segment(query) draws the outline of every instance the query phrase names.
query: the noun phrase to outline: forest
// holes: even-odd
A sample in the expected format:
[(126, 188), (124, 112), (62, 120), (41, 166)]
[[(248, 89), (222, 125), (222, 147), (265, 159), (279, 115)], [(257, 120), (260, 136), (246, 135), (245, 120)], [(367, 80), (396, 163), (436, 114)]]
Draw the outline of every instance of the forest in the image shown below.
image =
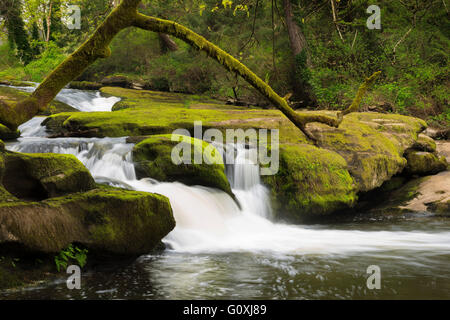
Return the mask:
[[(370, 16), (366, 11), (368, 1), (334, 1), (333, 9), (328, 1), (236, 1), (142, 1), (140, 11), (149, 15), (173, 20), (196, 31), (241, 61), (283, 96), (293, 94), (291, 100), (296, 108), (314, 108), (338, 110), (350, 104), (362, 79), (376, 71), (382, 71), (380, 78), (362, 103), (364, 108), (380, 108), (401, 114), (417, 116), (437, 127), (449, 127), (448, 64), (449, 31), (448, 11), (445, 1), (380, 1), (382, 24), (381, 30), (367, 28), (366, 21)], [(107, 76), (120, 75), (149, 89), (207, 95), (219, 99), (229, 99), (248, 104), (264, 105), (268, 103), (242, 80), (223, 71), (221, 67), (201, 53), (191, 49), (185, 43), (158, 33), (151, 33), (131, 28), (122, 31), (111, 43), (111, 57), (98, 61), (82, 74), (76, 81), (99, 82)], [(85, 41), (118, 2), (110, 1), (8, 1), (3, 2), (3, 33), (1, 50), (0, 79), (39, 82), (69, 54)], [(67, 28), (62, 20), (64, 10), (69, 4), (82, 6), (81, 30)], [(295, 30), (291, 40), (289, 27)]]
[(95, 0), (0, 0), (0, 299), (168, 299), (172, 300), (213, 299), (308, 299), (448, 299), (450, 279), (448, 260), (450, 249), (450, 147), (449, 66), (450, 26), (448, 0)]

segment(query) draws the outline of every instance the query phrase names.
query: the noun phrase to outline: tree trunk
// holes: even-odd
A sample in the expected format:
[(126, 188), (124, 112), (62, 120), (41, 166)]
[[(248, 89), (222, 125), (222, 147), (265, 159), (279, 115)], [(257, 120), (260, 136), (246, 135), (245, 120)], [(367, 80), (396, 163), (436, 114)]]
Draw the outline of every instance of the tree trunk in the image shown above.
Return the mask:
[(178, 49), (178, 45), (166, 34), (162, 33), (158, 33), (158, 36), (160, 45), (160, 49), (161, 53), (166, 53), (169, 51), (177, 51)]
[(344, 41), (344, 39), (340, 30), (339, 26), (337, 22), (337, 16), (336, 11), (335, 0), (331, 0), (331, 4), (332, 10), (333, 21), (338, 32), (339, 36), (342, 41)]
[(47, 28), (46, 37), (45, 41), (48, 43), (50, 39), (50, 32), (52, 21), (51, 23), (52, 7), (52, 3), (50, 0), (48, 12), (46, 18), (46, 24)]
[(285, 14), (286, 25), (289, 37), (291, 49), (293, 56), (293, 65), (291, 77), (291, 83), (293, 91), (293, 98), (298, 101), (299, 107), (317, 107), (317, 102), (313, 94), (312, 89), (309, 83), (310, 71), (309, 73), (310, 60), (307, 51), (307, 41), (302, 31), (293, 18), (292, 5), (290, 0), (284, 0), (283, 2)]
[(293, 19), (292, 5), (290, 0), (284, 0), (285, 17), (290, 43), (291, 49), (293, 54), (296, 55), (300, 54), (302, 51), (306, 49), (307, 45), (306, 39), (296, 22)]

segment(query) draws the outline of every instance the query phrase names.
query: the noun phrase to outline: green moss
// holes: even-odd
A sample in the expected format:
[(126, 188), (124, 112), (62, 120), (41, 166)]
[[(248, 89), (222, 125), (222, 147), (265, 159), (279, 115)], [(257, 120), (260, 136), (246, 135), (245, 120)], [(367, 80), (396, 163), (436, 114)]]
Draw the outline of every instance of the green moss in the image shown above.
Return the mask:
[[(201, 185), (219, 189), (233, 196), (230, 185), (225, 174), (225, 170), (222, 158), (219, 152), (213, 146), (206, 142), (194, 138), (177, 135), (158, 135), (152, 136), (137, 144), (133, 150), (133, 158), (136, 164), (136, 170), (139, 177), (150, 177), (162, 181), (178, 181), (190, 185)], [(180, 151), (184, 148), (191, 150), (190, 163), (185, 163), (175, 164), (172, 159), (172, 152), (177, 145)], [(201, 158), (201, 163), (195, 163), (196, 156)], [(181, 152), (176, 152), (176, 154), (182, 157)], [(181, 158), (175, 160), (181, 162)]]
[(307, 219), (330, 214), (336, 211), (353, 206), (357, 198), (353, 180), (346, 168), (348, 163), (336, 153), (309, 145), (303, 144), (301, 145), (281, 145), (280, 152), (280, 170), (275, 176), (263, 176), (264, 182), (271, 188), (275, 208), (279, 218), (297, 222), (301, 222)]
[(407, 161), (407, 165), (405, 169), (405, 174), (416, 175), (426, 175), (435, 174), (439, 172), (447, 169), (447, 162), (445, 157), (438, 158), (435, 154), (427, 152), (409, 150), (405, 155)]
[(121, 255), (137, 255), (147, 253), (159, 243), (174, 227), (175, 223), (169, 201), (166, 197), (160, 195), (142, 192), (138, 192), (108, 187), (100, 187), (83, 193), (76, 193), (57, 198), (53, 198), (38, 202), (18, 202), (0, 206), (0, 222), (3, 227), (0, 231), (0, 238), (4, 239), (9, 237), (29, 250), (44, 253), (57, 253), (72, 243), (78, 243), (88, 248), (92, 252), (107, 253)]
[(142, 192), (128, 191), (107, 187), (102, 187), (86, 193), (75, 195), (69, 198), (53, 198), (45, 202), (52, 206), (65, 206), (76, 212), (83, 212), (82, 218), (84, 223), (89, 225), (89, 236), (93, 244), (89, 245), (94, 249), (105, 250), (115, 253), (127, 254), (142, 253), (157, 245), (162, 238), (175, 227), (169, 200), (161, 195)]
[(102, 84), (100, 83), (85, 81), (72, 81), (71, 83), (70, 81), (69, 87), (73, 89), (88, 90), (99, 90), (102, 86)]
[(25, 154), (21, 153), (7, 152), (5, 154), (6, 178), (5, 185), (15, 196), (27, 198), (35, 193), (42, 197), (54, 197), (74, 192), (85, 191), (95, 188), (95, 183), (89, 172), (77, 158), (73, 155), (51, 154)]
[(117, 111), (126, 109), (130, 108), (130, 104), (125, 101), (122, 101), (124, 100), (118, 102), (113, 106), (111, 111)]
[(410, 117), (388, 114), (366, 113), (352, 113), (345, 117), (339, 128), (331, 128), (321, 124), (312, 124), (311, 129), (320, 147), (334, 151), (341, 155), (347, 162), (349, 171), (355, 180), (358, 191), (367, 191), (376, 188), (396, 174), (400, 173), (406, 165), (406, 160), (403, 156), (405, 151), (416, 143), (419, 132), (425, 129), (426, 125), (422, 120)]
[[(281, 114), (277, 111), (271, 110), (239, 110), (227, 107), (214, 109), (207, 109), (203, 106), (192, 106), (187, 110), (183, 103), (161, 102), (143, 99), (127, 99), (124, 103), (129, 108), (111, 112), (69, 113), (59, 114), (48, 118), (44, 123), (48, 129), (58, 134), (68, 132), (87, 131), (91, 130), (95, 136), (104, 137), (133, 136), (171, 133), (174, 129), (183, 128), (193, 130), (193, 121), (202, 121), (204, 129), (211, 127), (229, 128), (233, 121), (237, 120), (241, 122), (250, 121), (245, 127), (256, 127), (261, 119), (280, 118)], [(253, 118), (259, 121), (252, 122)], [(234, 126), (240, 126), (237, 122)]]
[(416, 142), (413, 146), (412, 148), (416, 150), (421, 151), (432, 152), (432, 153), (436, 151), (436, 145), (435, 141), (431, 138), (423, 134), (419, 134), (418, 138)]
[(360, 86), (351, 104), (347, 109), (342, 112), (342, 116), (349, 113), (358, 111), (361, 101), (364, 96), (366, 92), (373, 84), (381, 72), (382, 71), (377, 71), (367, 78), (365, 80)]
[(0, 124), (0, 139), (7, 140), (12, 140), (17, 138), (20, 136), (20, 132), (18, 130), (14, 131), (12, 131), (4, 125)]

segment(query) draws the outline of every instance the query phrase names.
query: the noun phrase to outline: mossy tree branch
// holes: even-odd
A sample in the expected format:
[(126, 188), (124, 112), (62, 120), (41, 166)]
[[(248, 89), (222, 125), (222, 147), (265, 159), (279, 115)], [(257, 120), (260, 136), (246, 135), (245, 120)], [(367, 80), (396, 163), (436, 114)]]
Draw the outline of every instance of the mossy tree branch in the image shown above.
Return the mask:
[(148, 16), (138, 13), (135, 20), (134, 25), (135, 26), (146, 30), (168, 34), (182, 40), (197, 49), (206, 52), (207, 55), (217, 61), (227, 69), (239, 75), (262, 94), (270, 101), (290, 120), (301, 130), (309, 137), (305, 129), (306, 124), (310, 122), (321, 122), (336, 127), (339, 125), (338, 119), (324, 115), (301, 115), (297, 113), (288, 105), (287, 101), (278, 95), (274, 90), (242, 63), (220, 48), (191, 30), (175, 22)]
[(137, 12), (137, 7), (141, 0), (123, 0), (108, 16), (89, 39), (67, 58), (51, 73), (47, 76), (30, 97), (20, 102), (15, 106), (10, 106), (5, 103), (0, 103), (0, 122), (14, 131), (22, 123), (30, 119), (47, 106), (64, 86), (78, 76), (91, 64), (99, 58), (104, 58), (110, 55), (109, 44), (119, 31), (132, 26), (151, 31), (171, 35), (184, 41), (196, 49), (203, 51), (230, 71), (239, 75), (255, 88), (277, 107), (283, 114), (311, 139), (314, 139), (306, 130), (306, 124), (310, 122), (320, 122), (338, 128), (344, 114), (354, 111), (359, 105), (361, 99), (368, 86), (366, 82), (372, 78), (368, 78), (358, 92), (357, 97), (349, 108), (335, 117), (314, 114), (308, 115), (296, 113), (288, 104), (286, 100), (278, 95), (273, 89), (243, 64), (226, 52), (191, 30), (175, 22), (144, 15)]
[(359, 108), (361, 101), (364, 96), (366, 92), (373, 84), (381, 72), (382, 71), (377, 71), (367, 78), (365, 80), (360, 86), (356, 94), (356, 95), (351, 104), (348, 108), (338, 114), (338, 118), (342, 121), (343, 116), (352, 112), (357, 112)]

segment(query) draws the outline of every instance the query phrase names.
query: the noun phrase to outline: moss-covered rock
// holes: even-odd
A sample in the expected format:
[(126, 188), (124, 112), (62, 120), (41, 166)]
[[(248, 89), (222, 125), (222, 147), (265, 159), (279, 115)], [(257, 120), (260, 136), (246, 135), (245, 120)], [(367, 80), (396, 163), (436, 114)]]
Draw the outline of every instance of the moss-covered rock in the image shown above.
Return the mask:
[(432, 152), (430, 153), (436, 152), (437, 146), (435, 141), (431, 138), (426, 135), (422, 133), (418, 135), (418, 139), (417, 140), (412, 147), (412, 149), (419, 151)]
[[(272, 177), (263, 177), (273, 193), (274, 206), (278, 209), (280, 219), (284, 213), (289, 220), (301, 220), (301, 216), (319, 216), (333, 213), (337, 210), (350, 207), (354, 202), (357, 194), (373, 190), (403, 171), (407, 164), (405, 150), (432, 150), (435, 143), (419, 135), (427, 126), (424, 121), (416, 118), (393, 114), (381, 114), (372, 112), (347, 114), (338, 129), (319, 123), (309, 123), (307, 129), (317, 140), (317, 146), (277, 110), (266, 110), (226, 106), (222, 103), (208, 101), (201, 97), (149, 91), (141, 91), (119, 88), (103, 87), (100, 91), (122, 97), (123, 104), (118, 106), (116, 112), (68, 113), (51, 116), (45, 122), (46, 127), (58, 135), (76, 135), (78, 131), (89, 136), (145, 136), (159, 134), (170, 134), (174, 129), (183, 128), (193, 132), (193, 121), (202, 121), (203, 129), (216, 128), (223, 131), (227, 129), (278, 129), (280, 142), (282, 146), (280, 172)], [(329, 181), (337, 181), (338, 174), (326, 179), (322, 174), (329, 173), (325, 161), (316, 159), (332, 157), (342, 176), (350, 177), (353, 181), (351, 187), (348, 181), (334, 190), (330, 186)], [(298, 111), (303, 115), (324, 115), (336, 117), (336, 111)], [(305, 186), (297, 170), (308, 179), (314, 187)], [(304, 156), (308, 159), (303, 166), (295, 161), (296, 156), (300, 157)], [(319, 169), (308, 168), (308, 161), (321, 164)], [(152, 175), (163, 175), (154, 168)]]
[(75, 89), (86, 90), (98, 90), (103, 86), (101, 83), (85, 81), (73, 81), (69, 83), (69, 88)]
[(125, 76), (121, 75), (114, 75), (112, 76), (108, 76), (103, 79), (102, 78), (101, 84), (104, 86), (120, 87), (125, 88), (129, 88), (131, 85), (132, 81)]
[(130, 108), (130, 104), (125, 101), (127, 100), (123, 100), (118, 102), (112, 107), (111, 111), (117, 111), (126, 109)]
[(78, 243), (101, 255), (108, 254), (135, 256), (148, 252), (160, 243), (161, 239), (173, 229), (175, 224), (169, 200), (161, 195), (114, 188), (95, 184), (88, 170), (72, 155), (50, 154), (26, 154), (4, 151), (0, 155), (0, 252), (6, 248), (20, 248), (20, 251), (43, 254), (55, 254), (72, 243)]
[(405, 173), (411, 175), (426, 175), (435, 174), (439, 172), (443, 171), (447, 169), (447, 162), (444, 156), (439, 157), (434, 154), (429, 152), (410, 150), (406, 152), (405, 156), (407, 160), (407, 165), (405, 169)]
[(402, 155), (417, 141), (418, 133), (426, 129), (426, 124), (423, 120), (399, 115), (390, 114), (362, 113), (353, 113), (345, 117), (339, 128), (334, 128), (315, 123), (310, 125), (310, 130), (317, 139), (320, 147), (332, 150), (341, 155), (347, 162), (349, 171), (356, 183), (357, 191), (365, 192), (378, 187), (405, 168), (407, 160)]
[(34, 83), (26, 81), (12, 80), (0, 80), (0, 84), (5, 85), (21, 87), (30, 87), (34, 86)]
[(150, 252), (174, 227), (175, 223), (169, 201), (166, 197), (160, 195), (105, 187), (100, 187), (90, 191), (57, 198), (53, 198), (38, 202), (22, 202), (0, 203), (0, 245), (7, 243), (14, 243), (24, 247), (31, 252), (50, 253), (56, 253), (72, 243), (78, 243), (94, 251), (105, 253), (121, 255), (138, 255)]
[[(225, 173), (225, 169), (221, 155), (218, 150), (208, 143), (194, 138), (177, 135), (168, 134), (151, 136), (136, 145), (133, 150), (133, 157), (135, 164), (136, 172), (139, 178), (146, 177), (150, 177), (160, 181), (178, 181), (190, 185), (201, 185), (219, 189), (234, 197)], [(175, 153), (175, 159), (172, 159), (172, 153), (176, 147), (191, 149), (191, 154), (189, 158), (189, 163), (183, 163), (181, 158), (177, 157), (181, 154), (181, 149)], [(195, 163), (195, 157), (200, 157), (202, 163)], [(180, 163), (175, 164), (173, 160)]]
[(55, 100), (53, 100), (47, 107), (45, 110), (39, 111), (38, 115), (45, 116), (62, 113), (65, 112), (80, 112), (79, 110), (71, 106), (59, 101)]
[(44, 199), (81, 191), (87, 191), (95, 188), (95, 182), (87, 169), (72, 155), (50, 154), (28, 154), (9, 152), (3, 153), (3, 158), (5, 169), (2, 176), (2, 183), (8, 192), (21, 199)]
[(305, 144), (301, 145), (280, 145), (280, 165), (279, 172), (272, 176), (263, 176), (263, 180), (271, 189), (274, 204), (278, 218), (298, 222), (317, 218), (354, 205), (357, 199), (354, 181), (347, 169), (347, 163), (341, 156), (334, 152)]
[[(193, 130), (193, 121), (202, 121), (205, 130), (211, 127), (220, 129), (233, 128), (253, 128), (278, 127), (287, 133), (279, 136), (306, 142), (303, 133), (291, 123), (285, 119), (279, 111), (228, 106), (205, 97), (181, 94), (166, 93), (143, 90), (134, 90), (121, 88), (103, 87), (100, 91), (105, 94), (111, 94), (123, 98), (120, 102), (113, 107), (114, 112), (66, 113), (55, 115), (47, 118), (43, 124), (56, 136), (76, 136), (78, 132), (91, 132), (87, 136), (104, 137), (137, 136), (144, 135), (167, 134), (178, 128)], [(295, 138), (291, 132), (298, 133)]]
[(0, 139), (5, 140), (12, 140), (18, 138), (20, 135), (20, 130), (12, 131), (4, 125), (0, 124)]

